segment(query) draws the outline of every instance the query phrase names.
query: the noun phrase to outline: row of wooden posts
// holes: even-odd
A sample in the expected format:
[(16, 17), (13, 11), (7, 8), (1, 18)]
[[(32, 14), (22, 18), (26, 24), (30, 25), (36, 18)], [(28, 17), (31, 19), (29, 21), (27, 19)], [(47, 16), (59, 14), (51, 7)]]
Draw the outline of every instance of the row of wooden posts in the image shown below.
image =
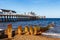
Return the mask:
[[(37, 33), (37, 27), (34, 27), (34, 29), (31, 25), (29, 29), (28, 26), (25, 26), (24, 30), (22, 30), (22, 26), (18, 26), (17, 30), (15, 30), (15, 35), (22, 35), (23, 33), (26, 34), (34, 35), (32, 34), (36, 35)], [(9, 37), (7, 38), (12, 38), (12, 24), (9, 24), (6, 30), (5, 29), (5, 34)]]
[[(43, 32), (44, 32), (49, 29), (49, 28), (54, 26), (54, 24), (51, 24), (46, 27), (42, 28), (40, 27), (39, 31), (38, 29), (35, 25), (34, 27), (30, 26), (31, 27), (25, 26), (23, 30), (22, 26), (18, 26), (17, 30), (15, 30), (15, 35), (17, 35), (28, 34), (32, 35), (41, 34)], [(8, 36), (8, 38), (12, 38), (12, 30), (13, 32), (12, 28), (12, 24), (8, 24), (7, 28), (4, 33), (6, 33), (4, 34)]]

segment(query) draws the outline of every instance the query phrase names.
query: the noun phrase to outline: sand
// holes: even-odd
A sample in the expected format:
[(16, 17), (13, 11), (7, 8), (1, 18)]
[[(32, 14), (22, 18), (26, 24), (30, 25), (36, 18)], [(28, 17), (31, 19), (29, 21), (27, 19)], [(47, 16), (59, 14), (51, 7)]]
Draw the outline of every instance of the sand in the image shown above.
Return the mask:
[(39, 36), (36, 35), (17, 35), (11, 40), (60, 40), (60, 38), (51, 38), (44, 36), (39, 35), (41, 36), (37, 35)]

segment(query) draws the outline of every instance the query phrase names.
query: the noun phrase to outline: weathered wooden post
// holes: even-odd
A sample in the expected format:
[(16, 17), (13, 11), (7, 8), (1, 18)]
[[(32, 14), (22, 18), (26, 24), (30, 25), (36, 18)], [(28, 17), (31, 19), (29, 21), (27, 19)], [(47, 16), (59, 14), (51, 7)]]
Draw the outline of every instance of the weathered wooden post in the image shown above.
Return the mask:
[(7, 35), (7, 29), (5, 29), (4, 34)]
[(18, 33), (16, 29), (15, 31), (15, 35), (19, 34)]
[(18, 26), (18, 27), (17, 31), (19, 36), (20, 35), (22, 34), (22, 26)]
[(33, 28), (34, 27), (30, 26), (30, 33), (32, 36), (33, 32)]
[(38, 34), (37, 33), (37, 27), (35, 25), (34, 30), (34, 35)]
[(29, 30), (28, 26), (25, 26), (24, 30), (25, 34), (29, 34)]
[(5, 29), (5, 34), (8, 35), (8, 38), (12, 38), (12, 24), (8, 24), (8, 26), (6, 30)]

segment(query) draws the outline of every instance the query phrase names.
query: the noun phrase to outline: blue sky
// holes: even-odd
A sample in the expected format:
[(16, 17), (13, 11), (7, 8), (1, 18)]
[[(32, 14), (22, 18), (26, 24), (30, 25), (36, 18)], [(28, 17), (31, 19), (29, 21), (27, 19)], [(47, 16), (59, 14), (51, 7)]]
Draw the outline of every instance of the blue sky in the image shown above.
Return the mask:
[(38, 15), (45, 16), (49, 18), (60, 18), (60, 0), (0, 0), (0, 10), (1, 8), (4, 9), (9, 9), (17, 11), (19, 13), (29, 12), (32, 11), (36, 13)]

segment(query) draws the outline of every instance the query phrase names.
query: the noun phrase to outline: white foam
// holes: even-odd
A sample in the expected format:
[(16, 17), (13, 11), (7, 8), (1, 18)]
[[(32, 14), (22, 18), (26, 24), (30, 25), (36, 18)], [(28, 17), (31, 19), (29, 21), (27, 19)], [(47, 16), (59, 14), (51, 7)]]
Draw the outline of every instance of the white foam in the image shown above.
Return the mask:
[(0, 29), (1, 32), (3, 29)]
[(55, 27), (50, 27), (50, 29), (51, 29)]
[(55, 36), (60, 36), (60, 33), (42, 33), (42, 35), (46, 35)]

